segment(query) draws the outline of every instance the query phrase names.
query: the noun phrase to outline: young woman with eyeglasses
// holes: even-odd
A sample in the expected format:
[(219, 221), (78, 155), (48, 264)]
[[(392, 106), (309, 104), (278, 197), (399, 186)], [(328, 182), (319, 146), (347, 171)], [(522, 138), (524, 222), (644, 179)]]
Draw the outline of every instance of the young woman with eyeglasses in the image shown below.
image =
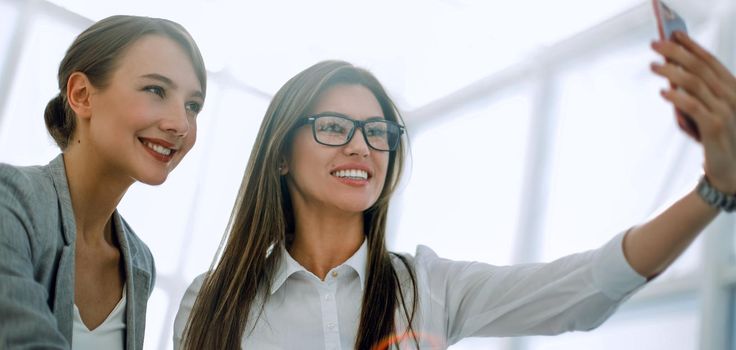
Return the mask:
[[(385, 248), (387, 206), (402, 171), (406, 147), (398, 111), (374, 76), (345, 62), (329, 61), (314, 65), (289, 80), (276, 94), (261, 126), (234, 209), (224, 250), (213, 270), (195, 279), (183, 298), (175, 324), (175, 349), (385, 349), (391, 347), (431, 349), (444, 348), (465, 337), (553, 334), (574, 330), (589, 330), (601, 324), (633, 292), (664, 270), (722, 209), (731, 210), (734, 204), (710, 199), (705, 191), (693, 191), (654, 219), (618, 235), (602, 247), (547, 263), (500, 267), (479, 263), (452, 261), (438, 257), (429, 248), (420, 246), (415, 255), (391, 253)], [(662, 92), (665, 98), (692, 115), (702, 131), (707, 179), (700, 184), (732, 201), (736, 188), (736, 80), (725, 68), (684, 35), (676, 42), (656, 42), (654, 49), (672, 62), (652, 69), (684, 89)]]

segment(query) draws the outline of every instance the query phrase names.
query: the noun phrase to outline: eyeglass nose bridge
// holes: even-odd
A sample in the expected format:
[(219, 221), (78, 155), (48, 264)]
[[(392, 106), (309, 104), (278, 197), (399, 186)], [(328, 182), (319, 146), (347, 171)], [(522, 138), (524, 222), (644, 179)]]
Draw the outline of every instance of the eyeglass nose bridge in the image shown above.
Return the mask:
[(354, 136), (357, 129), (360, 128), (364, 140), (367, 146), (371, 147), (369, 148), (374, 148), (371, 144), (367, 137), (365, 133), (364, 125), (366, 124), (366, 121), (356, 120), (351, 120), (353, 124), (353, 127), (348, 134), (345, 144), (347, 144), (351, 142)]

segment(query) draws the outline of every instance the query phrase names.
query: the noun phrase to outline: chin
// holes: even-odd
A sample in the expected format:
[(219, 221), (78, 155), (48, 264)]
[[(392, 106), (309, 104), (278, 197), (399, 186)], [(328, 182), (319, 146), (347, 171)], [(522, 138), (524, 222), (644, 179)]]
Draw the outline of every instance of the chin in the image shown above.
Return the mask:
[(147, 176), (138, 178), (137, 180), (142, 183), (153, 186), (157, 186), (163, 184), (169, 175), (167, 174), (162, 176), (161, 175), (157, 176)]
[(357, 203), (355, 202), (347, 204), (342, 206), (342, 209), (347, 212), (358, 213), (362, 213), (371, 208), (375, 202), (374, 200), (373, 202), (369, 203)]

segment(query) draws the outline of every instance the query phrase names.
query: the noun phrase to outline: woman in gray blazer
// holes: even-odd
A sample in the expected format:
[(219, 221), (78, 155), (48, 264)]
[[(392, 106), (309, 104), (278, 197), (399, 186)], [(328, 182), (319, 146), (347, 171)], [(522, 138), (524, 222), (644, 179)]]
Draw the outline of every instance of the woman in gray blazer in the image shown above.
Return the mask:
[(142, 349), (147, 301), (153, 288), (155, 276), (154, 262), (149, 250), (117, 212), (116, 207), (131, 184), (137, 181), (153, 185), (161, 184), (196, 142), (196, 117), (205, 101), (206, 71), (197, 45), (185, 29), (177, 23), (162, 19), (128, 16), (113, 16), (97, 22), (77, 37), (61, 62), (58, 77), (60, 93), (48, 103), (45, 113), (47, 129), (63, 152), (45, 166), (17, 167), (0, 163), (0, 349)]

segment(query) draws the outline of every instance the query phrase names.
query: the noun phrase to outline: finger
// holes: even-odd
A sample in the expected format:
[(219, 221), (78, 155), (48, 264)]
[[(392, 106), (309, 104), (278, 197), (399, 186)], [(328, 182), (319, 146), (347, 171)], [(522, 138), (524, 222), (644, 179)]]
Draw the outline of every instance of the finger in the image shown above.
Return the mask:
[(729, 79), (733, 78), (729, 72), (726, 76), (718, 75), (705, 60), (695, 53), (690, 51), (680, 44), (670, 41), (660, 41), (652, 43), (652, 48), (656, 51), (661, 54), (669, 61), (698, 76), (704, 81), (715, 96), (726, 98), (732, 106), (736, 106), (736, 86), (730, 88)]
[(736, 88), (736, 77), (713, 55), (702, 47), (685, 33), (681, 32), (675, 32), (674, 37), (675, 41), (683, 46), (688, 50), (703, 60), (710, 68), (716, 74), (724, 79), (725, 82), (733, 88)]
[(718, 118), (714, 118), (704, 105), (697, 99), (693, 97), (684, 91), (675, 89), (669, 89), (660, 91), (661, 96), (674, 105), (679, 110), (690, 116), (696, 124), (700, 133), (701, 137), (705, 139), (712, 135), (714, 130), (721, 128), (722, 121)]
[(706, 83), (699, 77), (689, 72), (674, 64), (670, 63), (662, 65), (656, 63), (652, 63), (651, 68), (655, 73), (668, 79), (671, 84), (687, 91), (688, 95), (696, 98), (700, 101), (704, 108), (710, 112), (714, 112), (723, 115), (729, 115), (729, 109), (727, 104), (723, 101), (715, 96), (708, 87)]

